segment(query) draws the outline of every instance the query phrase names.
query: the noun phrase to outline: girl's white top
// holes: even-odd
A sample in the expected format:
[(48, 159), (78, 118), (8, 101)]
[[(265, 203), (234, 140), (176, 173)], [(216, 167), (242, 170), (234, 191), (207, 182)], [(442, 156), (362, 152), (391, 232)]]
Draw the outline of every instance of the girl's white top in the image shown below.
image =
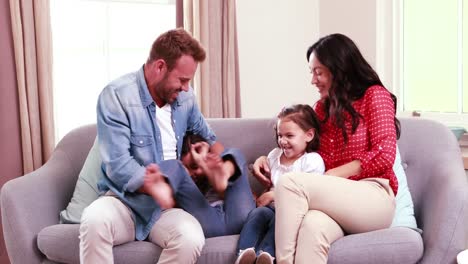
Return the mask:
[(290, 172), (302, 172), (323, 174), (325, 171), (325, 167), (324, 162), (322, 158), (318, 153), (314, 152), (306, 153), (299, 158), (292, 164), (288, 166), (282, 165), (280, 162), (280, 158), (282, 154), (282, 150), (277, 147), (271, 151), (268, 155), (268, 161), (271, 174), (272, 183), (275, 187), (278, 180), (281, 175)]

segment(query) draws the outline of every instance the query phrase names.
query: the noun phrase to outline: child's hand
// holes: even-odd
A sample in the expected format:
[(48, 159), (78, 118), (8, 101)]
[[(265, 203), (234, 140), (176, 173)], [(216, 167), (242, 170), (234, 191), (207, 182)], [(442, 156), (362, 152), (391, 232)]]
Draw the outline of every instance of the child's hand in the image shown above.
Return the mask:
[(274, 192), (272, 191), (268, 191), (264, 193), (259, 197), (258, 197), (256, 201), (257, 205), (257, 207), (267, 206), (269, 204), (274, 201)]
[(193, 159), (197, 165), (199, 165), (205, 162), (206, 157), (209, 151), (209, 144), (206, 142), (199, 142), (192, 144), (190, 147), (190, 152), (192, 156)]
[(258, 181), (267, 188), (269, 188), (272, 186), (270, 170), (267, 158), (266, 156), (262, 156), (257, 159), (253, 165), (253, 174)]

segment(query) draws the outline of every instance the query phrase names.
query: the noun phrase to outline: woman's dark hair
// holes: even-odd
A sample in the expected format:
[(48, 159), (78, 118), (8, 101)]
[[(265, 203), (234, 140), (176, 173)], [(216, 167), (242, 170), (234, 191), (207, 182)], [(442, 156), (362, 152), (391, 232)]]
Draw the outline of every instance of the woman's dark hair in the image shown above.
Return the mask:
[(182, 147), (181, 152), (181, 157), (183, 157), (185, 155), (190, 152), (190, 146), (198, 142), (207, 142), (207, 140), (201, 136), (190, 131), (187, 131), (183, 139)]
[[(358, 48), (352, 40), (343, 34), (331, 34), (320, 39), (307, 49), (307, 60), (309, 60), (311, 54), (314, 53), (315, 57), (330, 71), (333, 79), (332, 84), (328, 92), (328, 97), (324, 100), (325, 112), (325, 119), (320, 121), (325, 122), (331, 117), (337, 127), (341, 129), (345, 142), (348, 142), (348, 135), (346, 131), (345, 120), (346, 112), (350, 115), (352, 127), (351, 134), (355, 132), (362, 117), (352, 106), (353, 102), (363, 97), (367, 89), (375, 84), (384, 87), (379, 77), (362, 55)], [(400, 135), (400, 124), (395, 115), (394, 120), (396, 129), (397, 139)], [(397, 104), (397, 100), (396, 96), (391, 93), (390, 94), (393, 101), (396, 115)]]
[[(291, 121), (298, 125), (302, 130), (307, 131), (313, 128), (314, 132), (314, 136), (312, 140), (308, 143), (306, 148), (306, 152), (310, 152), (318, 150), (319, 146), (320, 123), (318, 118), (315, 112), (312, 107), (306, 104), (296, 104), (283, 108), (280, 112), (277, 117), (285, 121)], [(276, 138), (278, 138), (277, 131), (277, 126), (275, 126)], [(277, 139), (277, 145), (278, 141)]]

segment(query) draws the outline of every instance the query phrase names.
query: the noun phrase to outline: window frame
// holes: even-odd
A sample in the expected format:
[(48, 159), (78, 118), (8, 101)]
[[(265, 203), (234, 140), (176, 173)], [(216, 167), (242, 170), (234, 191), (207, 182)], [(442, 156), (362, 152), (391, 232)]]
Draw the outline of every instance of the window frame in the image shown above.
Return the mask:
[[(448, 126), (460, 126), (468, 129), (468, 108), (467, 113), (463, 113), (463, 96), (457, 96), (458, 104), (457, 113), (440, 112), (418, 111), (415, 109), (405, 109), (404, 103), (405, 97), (403, 74), (404, 69), (403, 66), (403, 25), (402, 21), (403, 11), (403, 0), (388, 1), (386, 0), (377, 0), (376, 7), (377, 19), (376, 46), (377, 44), (376, 65), (376, 69), (384, 84), (394, 93), (398, 100), (397, 113), (397, 117), (412, 117), (417, 116), (438, 121)], [(462, 95), (463, 85), (462, 80), (462, 60), (459, 60), (458, 75), (458, 94)], [(459, 22), (458, 31), (460, 35), (463, 27), (459, 25), (462, 24), (463, 0), (458, 0)], [(459, 38), (458, 44), (458, 49), (462, 51), (462, 38)], [(463, 56), (462, 52), (459, 56)]]

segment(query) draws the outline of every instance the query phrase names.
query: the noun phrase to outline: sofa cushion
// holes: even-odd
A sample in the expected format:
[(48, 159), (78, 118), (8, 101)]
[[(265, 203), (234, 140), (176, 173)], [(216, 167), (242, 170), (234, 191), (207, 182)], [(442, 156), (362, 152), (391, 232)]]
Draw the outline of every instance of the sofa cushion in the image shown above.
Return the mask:
[[(401, 227), (397, 227), (388, 229), (354, 235), (350, 235), (336, 241), (331, 247), (329, 263), (403, 263), (408, 264), (417, 262), (423, 254), (423, 243), (420, 234), (412, 229)], [(79, 224), (60, 224), (44, 228), (38, 235), (37, 242), (39, 250), (50, 260), (63, 263), (79, 263)], [(207, 239), (198, 262), (203, 263), (234, 263), (236, 256), (236, 251), (238, 235), (215, 237)], [(143, 241), (135, 241), (114, 247), (115, 263), (156, 263), (161, 251), (159, 247), (149, 242)]]
[[(38, 235), (37, 242), (39, 250), (49, 259), (56, 262), (65, 263), (79, 263), (79, 224), (59, 224), (44, 228)], [(159, 247), (149, 242), (143, 241), (136, 241), (114, 247), (113, 251), (116, 264), (121, 263), (145, 263), (152, 264), (157, 263), (161, 250)]]
[(398, 180), (398, 192), (396, 198), (396, 202), (395, 215), (392, 222), (391, 226), (394, 227), (402, 226), (411, 228), (421, 233), (422, 230), (418, 228), (414, 214), (414, 208), (411, 194), (407, 183), (407, 179), (405, 171), (402, 162), (400, 152), (397, 146), (395, 160), (393, 170)]
[[(101, 168), (102, 160), (100, 156), (98, 142), (96, 137), (86, 159), (82, 169), (80, 172), (72, 197), (66, 208), (60, 212), (60, 223), (65, 224), (76, 224), (81, 222), (81, 216), (84, 209), (95, 200), (99, 197), (99, 191), (97, 187), (97, 183), (104, 175)], [(252, 163), (249, 166), (249, 182), (253, 191), (257, 194), (263, 191), (263, 186), (252, 176), (251, 169)]]
[(37, 239), (37, 245), (39, 249), (48, 259), (59, 262), (64, 263), (79, 263), (79, 225), (75, 224), (60, 224), (46, 227), (39, 232)]
[[(62, 263), (79, 263), (79, 224), (59, 224), (44, 228), (38, 235), (37, 242), (39, 250), (50, 260)], [(147, 241), (135, 241), (114, 247), (114, 263), (118, 264), (131, 263), (152, 264), (157, 263), (161, 252), (161, 248)], [(205, 246), (199, 258), (199, 263), (234, 263), (236, 255), (236, 251), (238, 235), (215, 237), (206, 239)]]
[(377, 263), (381, 264), (390, 263), (403, 263), (408, 264), (417, 263), (422, 256), (424, 250), (422, 237), (417, 231), (404, 227), (394, 227), (391, 228), (353, 235), (349, 235), (342, 238), (333, 243), (329, 253), (329, 259), (327, 263), (332, 264), (342, 263), (351, 264), (372, 264)]
[(97, 183), (100, 178), (103, 177), (103, 173), (101, 169), (101, 164), (102, 162), (100, 156), (98, 143), (96, 138), (92, 147), (89, 152), (82, 169), (80, 172), (71, 200), (67, 206), (66, 209), (60, 212), (60, 223), (69, 224), (80, 223), (82, 213), (85, 207), (98, 198), (99, 194), (97, 187)]

